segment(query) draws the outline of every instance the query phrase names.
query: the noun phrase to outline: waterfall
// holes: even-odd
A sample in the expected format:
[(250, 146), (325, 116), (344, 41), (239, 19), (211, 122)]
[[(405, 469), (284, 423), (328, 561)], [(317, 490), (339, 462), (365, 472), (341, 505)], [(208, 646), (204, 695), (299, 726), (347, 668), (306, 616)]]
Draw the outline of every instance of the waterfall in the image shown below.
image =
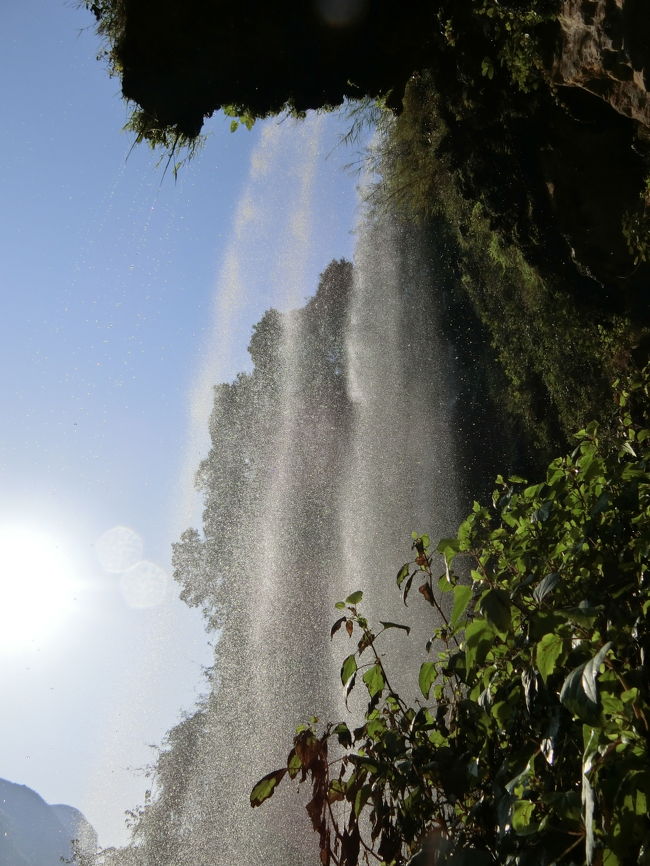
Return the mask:
[[(255, 369), (217, 387), (209, 427), (212, 446), (196, 477), (204, 498), (203, 534), (187, 531), (175, 547), (174, 562), (184, 599), (203, 608), (212, 625), (220, 627), (210, 692), (200, 706), (171, 731), (157, 772), (157, 791), (136, 827), (136, 841), (156, 851), (150, 862), (180, 866), (307, 866), (318, 862), (317, 844), (304, 808), (307, 791), (296, 794), (297, 783), (284, 782), (264, 806), (252, 811), (247, 798), (256, 780), (285, 763), (296, 725), (316, 714), (323, 721), (345, 719), (339, 670), (343, 657), (352, 651), (344, 631), (331, 643), (329, 633), (336, 601), (359, 589), (364, 591), (363, 611), (371, 620), (388, 619), (403, 623), (406, 614), (394, 582), (397, 570), (410, 555), (410, 531), (450, 534), (457, 522), (452, 433), (449, 420), (453, 375), (438, 313), (445, 286), (437, 286), (430, 243), (392, 217), (362, 219), (354, 264), (333, 261), (322, 274), (318, 292), (305, 306), (281, 314), (270, 310), (255, 327), (249, 349)], [(401, 693), (415, 698), (418, 664), (435, 623), (430, 608), (415, 594), (406, 622), (417, 627), (409, 639), (401, 631), (384, 644)], [(303, 197), (297, 210), (309, 211)]]
[[(445, 288), (437, 285), (429, 251), (418, 230), (400, 223), (396, 218), (382, 218), (362, 225), (355, 257), (354, 288), (346, 337), (348, 390), (353, 407), (353, 421), (346, 457), (345, 481), (340, 492), (339, 515), (344, 560), (339, 572), (340, 596), (361, 588), (367, 598), (366, 614), (375, 622), (380, 618), (402, 622), (406, 614), (395, 585), (395, 573), (408, 557), (411, 532), (429, 533), (433, 539), (454, 533), (458, 520), (455, 477), (455, 458), (449, 412), (452, 390), (451, 354), (440, 325), (440, 301)], [(403, 634), (394, 632), (384, 638), (390, 657), (401, 660), (400, 680), (415, 698), (417, 665), (411, 653), (421, 651), (432, 630), (431, 609), (424, 610), (419, 599), (410, 599), (409, 623), (415, 627), (405, 655)]]

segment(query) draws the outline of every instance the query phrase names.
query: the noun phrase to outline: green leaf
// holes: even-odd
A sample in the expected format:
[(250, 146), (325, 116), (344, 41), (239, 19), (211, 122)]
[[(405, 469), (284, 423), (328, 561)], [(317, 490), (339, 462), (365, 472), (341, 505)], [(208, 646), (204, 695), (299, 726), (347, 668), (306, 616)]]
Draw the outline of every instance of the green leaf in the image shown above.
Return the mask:
[(381, 621), (380, 619), (380, 623), (384, 629), (396, 628), (404, 631), (408, 634), (410, 634), (411, 627), (406, 625), (400, 624), (390, 621)]
[(341, 670), (341, 681), (345, 687), (357, 670), (357, 664), (355, 654), (350, 654), (343, 662)]
[(567, 620), (576, 624), (587, 628), (591, 627), (599, 615), (604, 609), (602, 605), (592, 606), (586, 602), (582, 602), (579, 606), (557, 610), (557, 614)]
[(535, 751), (531, 754), (527, 753), (516, 755), (506, 760), (509, 764), (516, 759), (518, 767), (522, 766), (520, 762), (522, 758), (526, 757), (526, 762), (523, 767), (518, 773), (505, 784), (505, 788), (508, 793), (516, 797), (522, 798), (525, 792), (529, 791), (531, 780), (535, 774)]
[(646, 769), (642, 769), (628, 774), (625, 780), (625, 787), (628, 792), (625, 796), (624, 801), (624, 807), (632, 810), (636, 816), (642, 817), (648, 815), (648, 802), (650, 799), (650, 771)]
[(605, 692), (600, 692), (600, 700), (603, 711), (604, 712), (610, 715), (619, 714), (623, 712), (624, 706), (623, 702), (616, 695)]
[(591, 516), (593, 517), (608, 509), (611, 503), (611, 499), (609, 493), (605, 491), (600, 494), (600, 495), (591, 510)]
[(465, 628), (465, 646), (466, 668), (468, 672), (473, 668), (475, 663), (481, 664), (494, 642), (494, 632), (492, 628), (485, 619), (476, 619)]
[(294, 779), (301, 768), (302, 764), (301, 760), (295, 749), (292, 749), (288, 756), (287, 767), (288, 772), (291, 779)]
[(549, 792), (542, 795), (542, 801), (549, 806), (550, 806), (553, 812), (563, 823), (573, 825), (580, 825), (582, 818), (581, 795), (576, 791), (569, 791)]
[(347, 725), (342, 722), (335, 727), (333, 731), (337, 736), (340, 745), (346, 748), (352, 747), (352, 735)]
[(533, 515), (533, 519), (537, 522), (546, 522), (550, 515), (553, 505), (551, 500), (545, 502), (535, 511)]
[(334, 802), (343, 800), (345, 798), (346, 790), (344, 783), (339, 779), (335, 778), (330, 782), (327, 794), (327, 799), (330, 804)]
[(408, 577), (410, 570), (410, 563), (405, 563), (401, 568), (398, 573), (396, 579), (397, 585), (399, 589), (404, 580)]
[(529, 835), (537, 831), (538, 825), (532, 822), (532, 818), (535, 808), (535, 804), (528, 800), (515, 800), (512, 806), (511, 823), (513, 830), (519, 835)]
[(481, 608), (482, 612), (491, 626), (498, 632), (505, 633), (509, 630), (511, 623), (511, 611), (508, 593), (502, 589), (497, 588), (489, 591), (481, 600)]
[(604, 660), (607, 653), (611, 647), (611, 642), (607, 642), (599, 651), (585, 666), (582, 677), (584, 690), (589, 700), (593, 703), (598, 704), (598, 699), (597, 678), (600, 666)]
[(275, 788), (287, 771), (287, 767), (282, 769), (269, 773), (258, 782), (251, 791), (250, 798), (250, 803), (252, 807), (259, 806), (274, 793)]
[(372, 718), (366, 723), (365, 728), (369, 737), (376, 739), (381, 738), (386, 731), (386, 721), (382, 718)]
[(372, 785), (363, 785), (356, 793), (354, 801), (354, 813), (357, 819), (372, 792)]
[(343, 609), (346, 607), (345, 602), (339, 601), (340, 602), (336, 602), (334, 606), (335, 606), (336, 609)]
[(444, 538), (439, 541), (436, 550), (444, 556), (446, 561), (450, 564), (454, 557), (459, 552), (460, 546), (457, 538)]
[(345, 601), (347, 605), (356, 605), (362, 600), (363, 596), (363, 591), (356, 591), (348, 596)]
[(539, 688), (538, 681), (539, 678), (537, 672), (532, 668), (525, 667), (521, 673), (521, 681), (524, 691), (524, 695), (526, 707), (529, 713), (532, 713), (533, 704), (537, 696)]
[(533, 592), (533, 596), (536, 602), (540, 605), (543, 600), (554, 588), (560, 580), (560, 575), (554, 572), (547, 575), (540, 581)]
[(622, 703), (636, 702), (639, 696), (639, 688), (634, 687), (621, 693), (620, 697)]
[(482, 76), (487, 78), (492, 79), (494, 75), (494, 67), (490, 58), (487, 57), (483, 59), (481, 66), (481, 72)]
[(347, 701), (350, 694), (353, 689), (354, 689), (356, 681), (356, 670), (350, 679), (346, 687), (345, 694), (345, 702), (347, 708)]
[[(560, 694), (560, 702), (571, 712), (587, 724), (593, 725), (598, 723), (599, 715), (599, 707), (598, 702), (593, 700), (585, 689), (585, 669), (588, 663), (583, 663), (571, 671), (564, 681)], [(593, 695), (593, 688), (589, 690)]]
[(465, 612), (472, 596), (472, 587), (464, 584), (458, 584), (453, 589), (454, 602), (453, 603), (450, 622), (452, 629), (457, 624), (460, 618)]
[(545, 684), (555, 669), (556, 663), (562, 653), (564, 644), (562, 638), (555, 633), (545, 634), (538, 643), (535, 650), (537, 667)]
[(404, 585), (403, 592), (403, 602), (406, 607), (406, 601), (412, 585), (416, 572), (414, 572), (406, 581)]
[(372, 698), (383, 691), (385, 684), (383, 672), (381, 667), (378, 663), (373, 666), (364, 673), (362, 678), (368, 690), (370, 697)]
[(502, 731), (506, 730), (515, 710), (515, 706), (509, 701), (499, 701), (494, 704), (490, 710), (490, 714), (494, 717)]
[(595, 803), (593, 789), (588, 778), (587, 774), (591, 768), (592, 756), (588, 756), (587, 760), (583, 763), (583, 771), (581, 781), (581, 795), (584, 825), (585, 829), (585, 851), (587, 863), (591, 864), (593, 860), (595, 842), (594, 825), (594, 817)]
[(422, 693), (425, 698), (428, 699), (431, 686), (437, 677), (437, 672), (435, 663), (431, 662), (424, 662), (421, 666), (419, 674), (419, 686)]

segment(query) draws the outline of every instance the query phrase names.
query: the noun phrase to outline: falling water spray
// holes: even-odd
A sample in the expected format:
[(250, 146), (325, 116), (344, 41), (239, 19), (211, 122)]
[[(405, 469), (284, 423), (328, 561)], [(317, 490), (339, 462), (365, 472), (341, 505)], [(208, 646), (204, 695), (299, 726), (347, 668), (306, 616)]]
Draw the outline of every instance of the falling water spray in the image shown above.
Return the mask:
[[(417, 228), (404, 224), (396, 216), (370, 215), (361, 220), (354, 265), (354, 283), (346, 339), (348, 389), (353, 408), (353, 418), (339, 503), (340, 531), (343, 560), (336, 576), (341, 599), (357, 589), (365, 593), (364, 615), (376, 622), (380, 618), (402, 622), (407, 613), (395, 588), (395, 574), (408, 557), (411, 533), (430, 533), (432, 538), (451, 534), (458, 518), (455, 476), (455, 453), (449, 413), (453, 383), (450, 353), (440, 322), (440, 299), (443, 291), (431, 266), (431, 249)], [(393, 671), (392, 680), (405, 695), (416, 697), (418, 661), (436, 623), (430, 615), (431, 609), (412, 600), (407, 622), (414, 628), (409, 639), (402, 633), (387, 633), (383, 649), (400, 670)]]
[[(254, 375), (218, 388), (208, 423), (213, 447), (197, 476), (204, 489), (206, 538), (198, 544), (207, 556), (199, 569), (219, 593), (224, 607), (222, 635), (217, 645), (212, 689), (201, 708), (176, 733), (187, 740), (182, 769), (182, 839), (173, 850), (177, 863), (209, 866), (310, 866), (318, 861), (316, 841), (304, 809), (305, 795), (285, 783), (260, 810), (251, 810), (247, 797), (256, 780), (285, 762), (295, 726), (313, 714), (337, 720), (344, 712), (338, 668), (346, 650), (328, 638), (334, 602), (361, 588), (364, 592), (364, 612), (370, 620), (403, 618), (393, 576), (408, 555), (411, 530), (447, 534), (456, 523), (453, 446), (448, 414), (453, 377), (439, 320), (439, 287), (429, 259), (430, 249), (417, 232), (386, 216), (366, 215), (360, 224), (354, 269), (344, 262), (323, 274), (319, 294), (335, 274), (348, 274), (346, 291), (330, 290), (328, 315), (343, 323), (341, 356), (332, 357), (321, 334), (317, 308), (295, 309), (308, 291), (306, 265), (314, 200), (313, 172), (320, 139), (318, 120), (298, 129), (274, 130), (254, 157), (250, 181), (237, 213), (234, 236), (224, 260), (215, 307), (213, 339), (193, 401), (195, 430), (206, 424), (212, 383), (222, 377), (236, 310), (245, 303), (246, 242), (259, 244), (259, 226), (269, 211), (262, 186), (278, 154), (294, 146), (293, 173), (299, 180), (292, 201), (283, 205), (285, 235), (272, 248), (279, 268), (266, 267), (267, 276), (285, 286), (281, 296), (285, 313), (266, 316), (256, 337), (274, 341), (272, 387), (258, 388)], [(418, 628), (408, 643), (383, 645), (397, 662), (399, 689), (415, 692), (417, 661), (435, 624), (422, 604)]]
[[(293, 727), (312, 706), (314, 695), (313, 675), (318, 664), (313, 635), (319, 631), (323, 617), (313, 618), (312, 603), (318, 608), (317, 586), (305, 595), (304, 574), (309, 568), (309, 552), (301, 550), (294, 528), (300, 516), (298, 488), (302, 479), (295, 474), (295, 452), (306, 435), (303, 407), (297, 402), (303, 350), (297, 313), (289, 311), (282, 319), (278, 354), (281, 371), (276, 406), (256, 408), (274, 412), (278, 422), (269, 437), (261, 428), (247, 431), (256, 453), (264, 452), (266, 468), (258, 482), (259, 498), (247, 508), (239, 503), (237, 518), (227, 529), (239, 579), (227, 590), (227, 624), (216, 652), (216, 678), (218, 685), (209, 698), (205, 730), (195, 771), (185, 794), (186, 825), (194, 823), (193, 810), (200, 812), (192, 857), (209, 857), (209, 863), (230, 866), (253, 862), (300, 864), (311, 859), (305, 852), (315, 852), (307, 820), (294, 822), (289, 796), (279, 797), (262, 813), (253, 813), (247, 800), (252, 785), (272, 765), (285, 758)], [(307, 274), (313, 235), (311, 228), (315, 202), (314, 177), (323, 130), (320, 117), (297, 126), (267, 126), (260, 145), (253, 154), (250, 178), (236, 214), (234, 231), (218, 281), (212, 336), (192, 402), (193, 441), (188, 462), (196, 462), (197, 442), (204, 441), (203, 430), (208, 425), (213, 441), (238, 435), (224, 426), (220, 393), (212, 389), (213, 382), (221, 380), (233, 347), (231, 337), (238, 311), (251, 297), (251, 259), (260, 260), (262, 246), (267, 257), (259, 271), (274, 289), (274, 303), (283, 309), (296, 309), (310, 289)], [(293, 196), (279, 205), (269, 193), (269, 182), (277, 185), (281, 162), (291, 164)], [(185, 517), (191, 512), (192, 495), (185, 496)], [(263, 240), (272, 231), (273, 242)]]

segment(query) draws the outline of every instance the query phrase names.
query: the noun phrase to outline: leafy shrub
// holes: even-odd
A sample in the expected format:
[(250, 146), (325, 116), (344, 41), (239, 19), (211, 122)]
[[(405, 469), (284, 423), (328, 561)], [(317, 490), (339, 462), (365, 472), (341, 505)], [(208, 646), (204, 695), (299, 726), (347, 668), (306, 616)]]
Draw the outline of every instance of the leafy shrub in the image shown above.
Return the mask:
[(471, 79), (472, 74), (478, 79), (480, 53), (472, 52), (470, 47), (476, 49), (479, 45), (489, 52), (480, 62), (480, 75), (493, 80), (496, 69), (502, 68), (514, 86), (525, 93), (537, 88), (545, 76), (544, 44), (548, 39), (547, 26), (556, 21), (560, 10), (560, 4), (554, 0), (519, 0), (515, 2), (491, 0), (472, 0), (466, 7), (457, 3), (441, 3), (437, 15), (447, 43), (452, 48), (459, 48), (462, 59), (465, 80)]
[(640, 201), (636, 209), (624, 215), (622, 228), (629, 252), (633, 258), (635, 266), (642, 262), (649, 262), (650, 256), (650, 177), (647, 177), (642, 191), (639, 197)]
[(356, 650), (344, 660), (340, 676), (348, 694), (362, 682), (369, 695), (363, 723), (352, 731), (345, 722), (327, 725), (319, 735), (316, 719), (298, 729), (286, 766), (264, 777), (251, 792), (251, 805), (261, 805), (285, 775), (312, 783), (313, 796), (307, 808), (320, 839), (321, 863), (348, 866), (362, 862), (427, 864), (616, 864), (650, 863), (650, 765), (648, 757), (650, 706), (646, 656), (650, 650), (650, 430), (648, 426), (650, 367), (617, 391), (617, 419), (606, 437), (594, 422), (578, 433), (575, 451), (550, 463), (544, 482), (528, 486), (521, 478), (500, 479), (489, 508), (476, 504), (455, 538), (441, 541), (436, 550), (444, 556), (445, 574), (435, 580), (428, 536), (414, 537), (415, 560), (401, 568), (396, 579), (405, 599), (416, 581), (424, 599), (436, 608), (440, 622), (426, 648), (438, 653), (419, 668), (419, 684), (424, 701), (409, 707), (390, 684), (390, 672), (376, 645), (385, 629), (409, 627), (385, 621), (375, 630), (360, 612), (361, 591), (336, 604), (342, 614), (331, 629), (357, 636)]

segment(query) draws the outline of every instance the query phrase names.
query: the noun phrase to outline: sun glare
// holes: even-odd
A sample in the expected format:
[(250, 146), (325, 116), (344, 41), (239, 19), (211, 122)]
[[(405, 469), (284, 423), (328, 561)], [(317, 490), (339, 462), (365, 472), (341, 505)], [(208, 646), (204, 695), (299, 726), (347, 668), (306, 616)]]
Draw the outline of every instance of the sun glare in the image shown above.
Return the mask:
[(42, 640), (62, 626), (72, 606), (74, 595), (74, 584), (72, 572), (72, 561), (59, 541), (41, 530), (24, 526), (0, 525), (0, 651), (13, 651), (40, 644)]

